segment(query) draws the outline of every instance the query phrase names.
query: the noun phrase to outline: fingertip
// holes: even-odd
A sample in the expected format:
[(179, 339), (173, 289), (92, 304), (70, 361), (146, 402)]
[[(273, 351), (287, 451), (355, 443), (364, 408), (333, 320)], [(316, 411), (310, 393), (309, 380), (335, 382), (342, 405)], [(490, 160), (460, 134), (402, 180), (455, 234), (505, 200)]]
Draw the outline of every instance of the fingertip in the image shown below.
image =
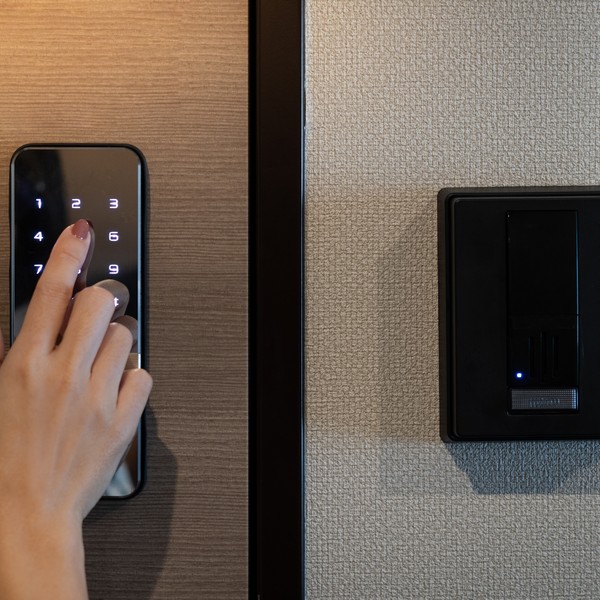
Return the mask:
[(121, 381), (120, 390), (125, 396), (138, 398), (145, 404), (151, 392), (153, 385), (153, 380), (150, 374), (145, 369), (139, 368), (134, 368), (124, 372)]
[(84, 219), (80, 219), (70, 226), (70, 230), (73, 235), (78, 238), (82, 240), (87, 239), (90, 234), (91, 228), (91, 221)]
[(130, 296), (129, 290), (124, 284), (119, 281), (110, 279), (106, 279), (94, 284), (94, 286), (105, 289), (110, 292), (113, 296), (115, 304), (115, 310), (112, 318), (113, 320), (124, 315), (129, 302)]
[(153, 387), (153, 379), (149, 372), (142, 368), (138, 368), (133, 370), (139, 380), (138, 384), (140, 388), (147, 397), (149, 396)]
[(138, 340), (138, 324), (137, 320), (129, 315), (124, 315), (114, 319), (112, 324), (117, 324), (122, 326), (131, 333), (132, 340), (131, 345), (130, 352), (137, 352), (138, 350), (137, 344)]
[(152, 388), (153, 383), (152, 378), (146, 370), (142, 369), (133, 369), (124, 372), (121, 382), (117, 404), (117, 428), (124, 439), (128, 439), (134, 432), (145, 408)]
[(65, 257), (77, 263), (77, 269), (80, 270), (85, 266), (86, 259), (91, 258), (89, 255), (92, 238), (90, 224), (87, 220), (81, 219), (76, 222), (66, 227), (59, 236), (56, 241), (50, 254), (49, 260), (42, 273), (42, 278), (52, 263), (61, 262)]

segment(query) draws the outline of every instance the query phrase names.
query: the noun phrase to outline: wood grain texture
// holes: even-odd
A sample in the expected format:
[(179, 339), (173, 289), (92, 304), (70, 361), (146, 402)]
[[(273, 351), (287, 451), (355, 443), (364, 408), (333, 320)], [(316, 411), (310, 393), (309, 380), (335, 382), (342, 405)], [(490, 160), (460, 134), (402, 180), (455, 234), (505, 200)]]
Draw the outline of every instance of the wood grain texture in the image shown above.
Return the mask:
[(245, 598), (247, 591), (247, 16), (247, 2), (239, 0), (101, 2), (40, 0), (28, 2), (4, 1), (0, 11), (0, 191), (0, 323), (8, 331), (8, 168), (12, 151), (28, 142), (125, 142), (137, 145), (147, 157), (150, 176), (149, 275), (149, 361), (155, 383), (148, 422), (148, 484), (144, 492), (131, 502), (99, 505), (86, 521), (85, 532), (90, 597), (96, 599), (151, 599)]

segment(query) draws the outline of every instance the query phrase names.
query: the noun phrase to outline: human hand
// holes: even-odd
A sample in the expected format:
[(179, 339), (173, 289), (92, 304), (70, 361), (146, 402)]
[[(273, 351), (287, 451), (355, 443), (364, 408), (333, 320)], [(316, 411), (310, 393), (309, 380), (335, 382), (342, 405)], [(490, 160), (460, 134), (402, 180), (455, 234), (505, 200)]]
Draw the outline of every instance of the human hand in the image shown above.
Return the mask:
[[(10, 351), (0, 348), (0, 589), (9, 576), (2, 568), (3, 551), (15, 552), (14, 544), (30, 544), (23, 539), (40, 534), (54, 550), (78, 547), (82, 558), (81, 523), (105, 490), (135, 432), (152, 386), (150, 375), (144, 369), (124, 370), (133, 342), (131, 323), (111, 322), (115, 309), (115, 292), (98, 285), (80, 290), (70, 306), (75, 287), (82, 287), (77, 277), (90, 247), (91, 238), (89, 224), (82, 219), (61, 234), (40, 278), (21, 330)], [(56, 597), (49, 593), (45, 597), (71, 598), (62, 586)], [(38, 564), (35, 569), (38, 578), (40, 573)]]

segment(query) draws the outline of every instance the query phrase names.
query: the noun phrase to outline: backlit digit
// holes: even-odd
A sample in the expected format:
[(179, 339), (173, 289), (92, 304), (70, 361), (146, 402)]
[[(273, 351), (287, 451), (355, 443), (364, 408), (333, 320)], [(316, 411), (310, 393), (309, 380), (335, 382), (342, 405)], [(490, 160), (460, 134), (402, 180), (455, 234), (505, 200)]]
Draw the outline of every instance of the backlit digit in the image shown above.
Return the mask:
[(81, 200), (78, 198), (73, 198), (72, 201), (72, 209), (80, 209), (81, 207)]
[(109, 199), (109, 208), (112, 209), (117, 209), (119, 206), (119, 200), (116, 198), (113, 198)]
[(119, 273), (119, 265), (115, 264), (110, 264), (108, 268), (111, 275), (115, 275)]
[(44, 241), (43, 240), (43, 235), (41, 231), (39, 231), (34, 235), (34, 239), (38, 240), (40, 242)]
[(108, 235), (109, 241), (114, 242), (119, 240), (119, 232), (115, 231), (111, 231)]
[(42, 199), (40, 198), (36, 198), (35, 201), (37, 205), (37, 208), (40, 209), (42, 208)]
[(36, 269), (36, 275), (39, 275), (43, 269), (44, 265), (42, 264), (34, 264), (34, 268)]

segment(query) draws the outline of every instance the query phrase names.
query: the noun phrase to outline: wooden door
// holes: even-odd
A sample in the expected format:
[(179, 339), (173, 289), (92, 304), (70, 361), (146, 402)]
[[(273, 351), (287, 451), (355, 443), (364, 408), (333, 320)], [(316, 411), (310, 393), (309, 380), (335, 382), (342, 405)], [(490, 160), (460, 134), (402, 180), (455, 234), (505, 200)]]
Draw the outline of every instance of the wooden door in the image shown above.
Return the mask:
[(150, 183), (149, 230), (149, 360), (155, 383), (148, 416), (148, 483), (141, 496), (131, 501), (99, 505), (85, 522), (86, 558), (91, 598), (132, 599), (245, 598), (247, 590), (247, 27), (247, 3), (241, 0), (129, 1), (39, 0), (35, 2), (3, 2), (0, 11), (0, 191), (0, 266), (0, 318), (6, 339), (8, 332), (8, 180), (10, 156), (19, 145), (32, 142), (123, 142), (137, 145), (147, 157)]

